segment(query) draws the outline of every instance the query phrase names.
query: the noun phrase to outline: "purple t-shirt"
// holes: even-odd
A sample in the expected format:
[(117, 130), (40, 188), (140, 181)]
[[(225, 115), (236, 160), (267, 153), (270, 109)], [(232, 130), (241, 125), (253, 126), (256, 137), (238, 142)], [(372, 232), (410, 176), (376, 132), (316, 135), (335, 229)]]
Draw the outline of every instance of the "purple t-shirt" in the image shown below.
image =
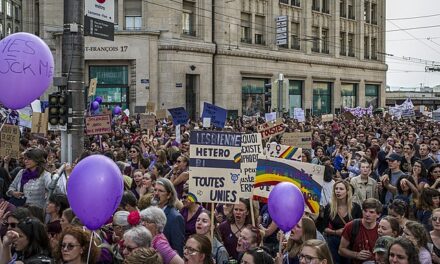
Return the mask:
[(187, 240), (189, 236), (196, 233), (196, 227), (195, 227), (197, 219), (201, 212), (202, 212), (203, 208), (202, 206), (199, 206), (196, 212), (192, 217), (193, 218), (189, 219), (188, 218), (189, 211), (188, 208), (183, 208), (180, 212), (183, 217), (185, 221), (185, 240)]
[(231, 226), (231, 224), (227, 221), (222, 222), (218, 227), (221, 238), (225, 247), (229, 254), (229, 256), (236, 260), (238, 260), (238, 255), (239, 255), (236, 249), (237, 245), (238, 239), (232, 231)]
[(172, 249), (167, 239), (163, 233), (159, 233), (161, 234), (158, 234), (153, 238), (152, 245), (153, 248), (158, 251), (162, 258), (164, 263), (166, 264), (170, 263), (173, 258), (177, 255), (177, 252)]

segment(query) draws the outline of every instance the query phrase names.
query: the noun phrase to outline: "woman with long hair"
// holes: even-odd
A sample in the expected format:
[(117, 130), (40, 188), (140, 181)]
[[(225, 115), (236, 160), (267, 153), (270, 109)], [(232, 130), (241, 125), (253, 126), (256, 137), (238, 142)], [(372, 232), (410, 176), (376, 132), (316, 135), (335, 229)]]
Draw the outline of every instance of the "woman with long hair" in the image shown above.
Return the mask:
[(202, 235), (195, 234), (190, 236), (185, 245), (184, 250), (184, 263), (193, 264), (214, 264), (214, 262), (211, 253), (211, 242), (206, 236)]
[(387, 264), (421, 264), (419, 260), (418, 253), (417, 249), (412, 242), (405, 238), (401, 237), (395, 240), (389, 247), (388, 252)]
[[(306, 241), (305, 242), (299, 256), (300, 263), (326, 264), (333, 264), (333, 261), (331, 253), (328, 247), (324, 241), (315, 239), (311, 239)], [(318, 261), (313, 261), (316, 260)]]
[(183, 191), (184, 185), (188, 180), (189, 178), (189, 157), (185, 155), (181, 155), (177, 160), (175, 165), (174, 166), (176, 167), (170, 179), (174, 186), (175, 186), (177, 194), (179, 199), (181, 199)]
[(433, 229), (430, 233), (430, 237), (433, 245), (432, 255), (431, 253), (432, 259), (434, 264), (440, 264), (440, 208), (438, 208), (433, 210), (431, 219), (432, 223)]
[(185, 239), (188, 239), (189, 236), (192, 235), (196, 233), (196, 225), (197, 219), (200, 213), (202, 212), (203, 208), (200, 203), (192, 201), (188, 198), (188, 188), (186, 187), (183, 192), (182, 199), (183, 207), (180, 211), (180, 213), (184, 219), (185, 223)]
[[(303, 217), (293, 229), (292, 229), (285, 248), (283, 252), (283, 263), (299, 263), (299, 254), (305, 242), (311, 239), (316, 239), (317, 235), (316, 228), (314, 221), (309, 217), (303, 216)], [(280, 243), (285, 244), (282, 237)]]
[(378, 234), (380, 237), (384, 236), (388, 236), (396, 238), (400, 236), (402, 232), (401, 233), (401, 228), (398, 221), (395, 217), (389, 216), (385, 216), (379, 221), (378, 230)]
[(420, 192), (424, 187), (428, 180), (427, 181), (428, 172), (424, 165), (422, 161), (418, 160), (416, 160), (413, 165), (412, 168), (412, 170), (410, 174), (416, 184), (419, 191)]
[(439, 207), (439, 202), (440, 192), (435, 189), (429, 188), (424, 188), (421, 193), (420, 197), (417, 202), (416, 214), (415, 214), (418, 221), (424, 225), (427, 231), (431, 231), (432, 229), (431, 223), (430, 223), (429, 219), (431, 218), (432, 212), (435, 209)]
[(94, 243), (90, 243), (91, 234), (79, 227), (69, 227), (61, 233), (61, 238), (59, 242), (58, 246), (54, 252), (54, 255), (58, 262), (58, 263), (73, 264), (80, 264), (95, 263), (98, 259), (100, 252), (98, 247)]
[(141, 160), (145, 159), (143, 157), (143, 155), (141, 149), (136, 145), (132, 145), (129, 150), (129, 160), (132, 170), (141, 169)]
[(440, 189), (440, 164), (436, 163), (438, 164), (434, 164), (429, 168), (428, 173), (428, 184), (424, 186), (426, 187), (430, 187), (434, 189)]
[(404, 237), (411, 241), (418, 250), (419, 254), (419, 259), (421, 264), (431, 264), (432, 262), (431, 254), (428, 249), (429, 236), (426, 230), (423, 225), (417, 222), (413, 221), (408, 221), (405, 226), (403, 230), (403, 237)]
[(274, 262), (273, 258), (271, 256), (265, 249), (257, 247), (258, 248), (253, 248), (246, 251), (243, 256), (241, 264), (273, 264)]
[(324, 231), (327, 236), (327, 241), (335, 263), (346, 263), (347, 260), (339, 256), (338, 251), (342, 233), (345, 225), (354, 219), (362, 217), (362, 211), (360, 206), (356, 203), (352, 201), (352, 188), (348, 182), (340, 180), (333, 185), (333, 189), (331, 201), (324, 209), (324, 214), (322, 219), (320, 219), (320, 232)]
[(255, 248), (260, 246), (262, 242), (262, 231), (259, 229), (251, 225), (247, 225), (241, 232), (237, 243), (237, 251), (240, 255), (240, 259), (241, 258), (243, 253), (252, 248)]

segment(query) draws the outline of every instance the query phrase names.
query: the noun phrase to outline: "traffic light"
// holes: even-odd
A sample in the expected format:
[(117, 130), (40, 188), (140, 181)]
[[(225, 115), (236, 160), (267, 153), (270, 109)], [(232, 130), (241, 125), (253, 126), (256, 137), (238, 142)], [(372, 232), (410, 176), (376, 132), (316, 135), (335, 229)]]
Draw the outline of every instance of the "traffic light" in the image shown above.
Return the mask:
[(67, 94), (63, 93), (54, 93), (49, 95), (49, 123), (54, 126), (59, 125), (63, 126), (67, 124), (68, 118), (68, 111)]
[(271, 91), (272, 85), (271, 83), (267, 83), (263, 86), (265, 87), (264, 96), (264, 108), (266, 113), (268, 113), (272, 112), (271, 109)]

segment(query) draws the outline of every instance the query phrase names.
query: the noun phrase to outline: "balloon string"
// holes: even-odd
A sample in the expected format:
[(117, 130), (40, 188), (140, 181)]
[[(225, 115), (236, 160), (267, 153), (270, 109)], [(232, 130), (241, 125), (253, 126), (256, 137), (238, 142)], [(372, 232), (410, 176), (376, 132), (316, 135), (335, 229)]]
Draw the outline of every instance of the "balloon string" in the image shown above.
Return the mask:
[(6, 117), (4, 121), (0, 127), (0, 132), (1, 132), (4, 126), (8, 120), (9, 118), (10, 112), (8, 112)]
[(95, 233), (96, 232), (92, 231), (90, 240), (89, 247), (88, 251), (87, 260), (86, 264), (90, 263), (89, 262), (89, 259), (90, 257), (92, 244)]

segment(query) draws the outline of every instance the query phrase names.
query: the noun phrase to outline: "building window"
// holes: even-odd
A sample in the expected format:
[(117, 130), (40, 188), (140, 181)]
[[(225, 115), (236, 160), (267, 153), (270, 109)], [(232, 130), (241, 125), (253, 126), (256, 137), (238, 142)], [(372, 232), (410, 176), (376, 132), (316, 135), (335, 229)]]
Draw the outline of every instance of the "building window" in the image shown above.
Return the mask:
[(312, 51), (315, 52), (319, 52), (319, 28), (317, 27), (312, 27), (312, 42), (313, 40)]
[(346, 50), (346, 32), (340, 32), (340, 55), (345, 56), (347, 55)]
[(314, 82), (313, 85), (313, 107), (312, 111), (314, 115), (328, 114), (331, 113), (331, 93), (332, 83), (322, 82)]
[(321, 48), (322, 48), (321, 52), (324, 53), (328, 54), (329, 52), (329, 42), (328, 33), (328, 29), (322, 29), (321, 44)]
[(97, 78), (98, 82), (95, 96), (101, 96), (103, 99), (103, 105), (112, 108), (118, 105), (123, 109), (128, 108), (129, 104), (128, 98), (129, 98), (128, 71), (128, 66), (89, 66), (89, 74), (90, 78)]
[(17, 27), (16, 25), (14, 33), (16, 33), (20, 32), (18, 25)]
[(6, 4), (6, 13), (8, 17), (12, 17), (12, 3), (9, 1), (7, 1)]
[(3, 25), (4, 24), (0, 23), (0, 38), (1, 40), (4, 36), (3, 33)]
[(377, 5), (374, 3), (372, 3), (371, 6), (371, 23), (377, 25)]
[(115, 1), (114, 6), (114, 18), (115, 30), (118, 30), (119, 13), (118, 8), (119, 10), (118, 5), (118, 1), (120, 0), (113, 0)]
[(280, 0), (279, 2), (282, 4), (287, 4), (288, 5), (289, 4), (289, 0)]
[(356, 0), (348, 0), (348, 17), (349, 19), (353, 19), (353, 20), (355, 19), (354, 6), (354, 1)]
[(329, 14), (330, 13), (329, 0), (322, 0), (322, 12), (325, 13)]
[(3, 1), (0, 1), (0, 13), (3, 13)]
[(20, 20), (20, 8), (17, 6), (14, 7), (15, 20)]
[(300, 48), (299, 28), (299, 23), (292, 22), (291, 25), (291, 48), (294, 49), (299, 50)]
[(265, 112), (265, 84), (269, 83), (269, 79), (264, 79), (242, 78), (242, 115), (253, 116)]
[(300, 7), (300, 0), (291, 0), (291, 5), (293, 6)]
[(366, 23), (370, 23), (370, 2), (366, 1), (364, 3), (364, 19)]
[(320, 0), (312, 0), (312, 10), (315, 11), (320, 11)]
[(141, 30), (142, 28), (142, 1), (140, 0), (124, 0), (124, 6), (125, 26), (125, 30)]
[(377, 108), (379, 104), (379, 85), (366, 84), (365, 87), (365, 97), (366, 107), (368, 107), (372, 104), (373, 108)]
[(345, 19), (347, 16), (346, 9), (347, 3), (346, 5), (346, 0), (341, 0), (340, 3), (340, 17), (344, 17)]
[(347, 107), (352, 108), (356, 107), (357, 105), (357, 89), (358, 85), (356, 84), (352, 84), (342, 83), (341, 86), (341, 93), (342, 107), (347, 108)]
[(12, 34), (12, 28), (10, 24), (7, 25), (6, 36), (8, 36)]
[(303, 86), (303, 81), (297, 80), (289, 80), (288, 96), (289, 100), (289, 112), (290, 116), (293, 116), (294, 110), (294, 108), (302, 108), (302, 104)]
[(251, 15), (247, 13), (243, 13), (242, 11), (241, 16), (241, 42), (246, 43), (252, 43), (251, 34)]
[(265, 45), (264, 37), (265, 21), (265, 16), (255, 15), (255, 32), (254, 37), (255, 35), (254, 43), (257, 44), (261, 45)]
[(377, 60), (377, 39), (375, 38), (371, 38), (371, 59), (376, 60)]
[(182, 30), (183, 34), (192, 36), (196, 36), (195, 23), (195, 3), (193, 2), (187, 1), (183, 1), (182, 25)]
[(348, 35), (348, 56), (354, 57), (355, 56), (354, 49), (354, 43), (355, 45), (354, 40), (355, 42), (354, 38), (355, 38), (354, 34), (350, 33)]
[(369, 46), (370, 48), (369, 42), (369, 38), (370, 37), (366, 36), (364, 38), (364, 57), (365, 59), (369, 59)]

